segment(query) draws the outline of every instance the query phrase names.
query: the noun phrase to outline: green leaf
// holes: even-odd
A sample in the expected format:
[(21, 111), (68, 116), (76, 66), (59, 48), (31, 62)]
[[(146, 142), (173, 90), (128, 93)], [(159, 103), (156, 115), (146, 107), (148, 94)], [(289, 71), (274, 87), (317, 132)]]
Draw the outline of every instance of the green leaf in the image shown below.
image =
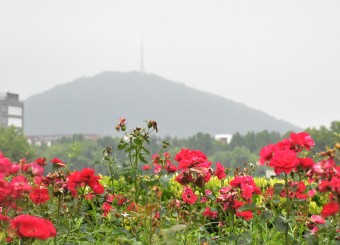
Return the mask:
[(240, 238), (238, 239), (237, 244), (238, 245), (251, 244), (252, 242), (252, 237), (250, 233), (246, 232), (245, 232), (243, 233), (242, 233)]
[(288, 230), (288, 224), (283, 217), (277, 217), (274, 221), (273, 223), (276, 228), (279, 232), (284, 233)]
[(317, 245), (319, 244), (318, 239), (315, 235), (313, 235), (308, 232), (309, 234), (304, 235), (305, 239), (306, 240), (308, 245)]
[(186, 229), (187, 226), (183, 224), (178, 224), (176, 225), (175, 225), (169, 228), (165, 229), (161, 229), (160, 234), (163, 236), (167, 236), (171, 235), (169, 236), (175, 235), (173, 234), (179, 231), (183, 231), (182, 230)]
[(126, 236), (128, 235), (128, 231), (122, 227), (116, 227), (116, 229), (115, 227), (111, 233), (111, 235), (116, 236)]
[(134, 245), (142, 245), (144, 244), (138, 241), (135, 241), (131, 244)]
[(148, 181), (143, 182), (148, 186), (153, 186), (157, 184), (158, 182), (158, 180), (152, 180)]
[(148, 155), (150, 155), (150, 151), (143, 146), (142, 147), (143, 151)]
[(144, 155), (140, 154), (139, 155), (139, 159), (144, 163), (148, 163), (149, 162), (145, 159)]
[(244, 205), (237, 209), (238, 212), (247, 211), (254, 211), (264, 209), (264, 207), (258, 207), (253, 203), (248, 203)]
[(136, 144), (139, 145), (139, 146), (143, 144), (143, 142), (140, 138), (136, 138), (132, 141)]
[(281, 183), (276, 183), (274, 186), (274, 194), (278, 195), (282, 193), (280, 192), (284, 189), (284, 185)]
[(266, 222), (270, 220), (270, 219), (273, 215), (273, 211), (267, 210), (263, 212), (260, 218), (261, 223), (262, 222)]
[(122, 150), (125, 149), (128, 144), (129, 143), (122, 143), (118, 145), (118, 150)]
[(162, 176), (160, 179), (160, 182), (164, 188), (168, 188), (169, 186), (169, 182), (170, 178), (166, 176)]

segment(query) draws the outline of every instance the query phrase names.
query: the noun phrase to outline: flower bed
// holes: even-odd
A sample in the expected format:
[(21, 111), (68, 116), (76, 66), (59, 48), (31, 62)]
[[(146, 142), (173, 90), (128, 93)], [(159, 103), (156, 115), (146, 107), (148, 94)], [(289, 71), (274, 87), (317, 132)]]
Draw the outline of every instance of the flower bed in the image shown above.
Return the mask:
[[(0, 242), (11, 244), (96, 244), (291, 244), (335, 244), (340, 238), (340, 213), (339, 209), (340, 197), (340, 167), (335, 163), (339, 159), (340, 143), (336, 143), (334, 148), (313, 156), (309, 156), (309, 151), (314, 145), (313, 139), (305, 132), (291, 134), (290, 137), (277, 143), (266, 146), (261, 150), (258, 164), (248, 164), (233, 170), (227, 169), (220, 163), (212, 163), (201, 150), (183, 149), (173, 157), (165, 151), (170, 145), (163, 141), (163, 147), (147, 161), (149, 153), (147, 148), (150, 133), (157, 130), (157, 123), (150, 120), (145, 128), (138, 128), (128, 132), (124, 118), (115, 128), (123, 134), (118, 150), (126, 152), (126, 158), (119, 160), (114, 157), (115, 150), (110, 148), (104, 150), (104, 163), (107, 167), (107, 175), (103, 176), (95, 173), (90, 167), (79, 171), (70, 171), (67, 164), (57, 158), (52, 159), (49, 164), (53, 165), (51, 173), (44, 174), (44, 167), (49, 163), (43, 157), (30, 162), (23, 159), (17, 163), (12, 162), (4, 156), (0, 154)], [(252, 177), (253, 170), (264, 165), (272, 167), (276, 175), (270, 179)]]

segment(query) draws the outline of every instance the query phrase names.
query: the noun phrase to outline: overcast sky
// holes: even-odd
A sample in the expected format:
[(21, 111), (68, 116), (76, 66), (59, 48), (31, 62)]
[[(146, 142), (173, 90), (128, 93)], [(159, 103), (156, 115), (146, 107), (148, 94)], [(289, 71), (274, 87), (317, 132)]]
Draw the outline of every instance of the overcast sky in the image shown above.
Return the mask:
[(144, 41), (144, 64), (146, 72), (155, 74), (189, 86), (237, 101), (302, 127), (317, 127), (321, 125), (329, 126), (331, 121), (340, 119), (340, 0), (267, 0), (250, 0), (246, 1), (216, 0), (122, 0), (59, 0), (55, 1), (37, 0), (0, 0), (0, 91), (19, 93), (22, 99), (83, 76), (92, 76), (103, 71), (123, 71), (140, 70), (141, 36)]

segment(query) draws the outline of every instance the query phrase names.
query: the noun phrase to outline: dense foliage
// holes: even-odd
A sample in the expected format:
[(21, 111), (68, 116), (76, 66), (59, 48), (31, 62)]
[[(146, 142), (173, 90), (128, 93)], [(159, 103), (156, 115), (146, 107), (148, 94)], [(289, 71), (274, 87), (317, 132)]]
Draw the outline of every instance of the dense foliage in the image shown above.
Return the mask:
[[(213, 163), (203, 151), (181, 148), (173, 157), (167, 150), (169, 146), (168, 141), (161, 141), (158, 150), (151, 153), (147, 147), (152, 143), (150, 135), (158, 130), (156, 121), (149, 121), (145, 128), (127, 129), (125, 119), (121, 120), (115, 128), (123, 134), (115, 147), (105, 147), (102, 164), (109, 173), (105, 176), (98, 175), (93, 168), (70, 170), (70, 165), (57, 157), (51, 158), (49, 162), (44, 158), (38, 158), (29, 162), (25, 159), (14, 162), (0, 154), (0, 242), (10, 244), (83, 244), (291, 244), (336, 244), (340, 239), (340, 167), (337, 163), (340, 158), (340, 134), (334, 134), (335, 145), (318, 154), (310, 153), (316, 144), (308, 132), (291, 133), (284, 139), (264, 146), (260, 151), (258, 165), (250, 163), (229, 172), (220, 162)], [(271, 179), (253, 178), (254, 169), (265, 167), (272, 168), (276, 175)], [(50, 172), (46, 173), (47, 165), (51, 166)]]
[(23, 157), (30, 157), (34, 154), (31, 147), (28, 143), (21, 130), (17, 129), (14, 127), (9, 127), (7, 128), (0, 126), (0, 148), (3, 153), (5, 155), (13, 160), (17, 161), (21, 159)]
[[(161, 138), (154, 135), (150, 136), (150, 143), (145, 147), (151, 152), (157, 152), (164, 140), (172, 144), (167, 148), (170, 154), (174, 155), (182, 148), (195, 149), (199, 149), (205, 153), (212, 162), (220, 162), (227, 168), (234, 169), (243, 165), (244, 162), (253, 163), (257, 161), (260, 149), (266, 145), (279, 141), (283, 136), (277, 132), (260, 131), (262, 132), (249, 132), (243, 135), (238, 133), (234, 134), (230, 143), (225, 144), (215, 140), (211, 135), (204, 133), (198, 133), (188, 138), (166, 137)], [(84, 139), (83, 135), (75, 135), (71, 138), (63, 138), (55, 143), (50, 147), (44, 145), (40, 147), (33, 147), (37, 157), (43, 157), (50, 159), (57, 155), (63, 160), (67, 162), (77, 169), (85, 167), (93, 167), (95, 163), (101, 160), (102, 156), (101, 154), (103, 149), (108, 146), (115, 150), (119, 143), (119, 138), (107, 136), (94, 141)], [(315, 139), (316, 144), (312, 151), (314, 153), (325, 150), (326, 146), (330, 147), (335, 144), (336, 133), (340, 133), (340, 122), (333, 122), (328, 130), (324, 125), (318, 129), (314, 128), (305, 130)], [(264, 176), (266, 168), (256, 169), (255, 176)], [(95, 164), (95, 169), (101, 173), (106, 174), (105, 169), (102, 165)], [(122, 152), (114, 151), (118, 158), (123, 158)], [(284, 135), (284, 137), (289, 137), (289, 132)]]

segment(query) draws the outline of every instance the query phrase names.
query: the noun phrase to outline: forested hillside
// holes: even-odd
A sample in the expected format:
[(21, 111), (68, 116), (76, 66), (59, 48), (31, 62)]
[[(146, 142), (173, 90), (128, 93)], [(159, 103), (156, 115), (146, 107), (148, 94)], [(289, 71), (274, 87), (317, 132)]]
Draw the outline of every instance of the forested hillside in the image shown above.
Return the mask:
[(87, 77), (57, 86), (40, 94), (35, 95), (25, 100), (25, 135), (44, 135), (87, 134), (114, 135), (113, 125), (121, 117), (127, 118), (129, 127), (133, 127), (147, 120), (156, 120), (160, 126), (159, 135), (175, 137), (188, 137), (200, 132), (208, 133), (212, 135), (223, 134), (245, 133), (251, 131), (259, 132), (263, 130), (276, 131), (283, 133), (289, 130), (300, 130), (297, 126), (275, 118), (261, 111), (253, 109), (243, 104), (232, 101), (225, 98), (194, 89), (179, 83), (171, 81), (155, 75), (136, 72), (125, 73), (113, 72), (105, 72), (92, 77)]

